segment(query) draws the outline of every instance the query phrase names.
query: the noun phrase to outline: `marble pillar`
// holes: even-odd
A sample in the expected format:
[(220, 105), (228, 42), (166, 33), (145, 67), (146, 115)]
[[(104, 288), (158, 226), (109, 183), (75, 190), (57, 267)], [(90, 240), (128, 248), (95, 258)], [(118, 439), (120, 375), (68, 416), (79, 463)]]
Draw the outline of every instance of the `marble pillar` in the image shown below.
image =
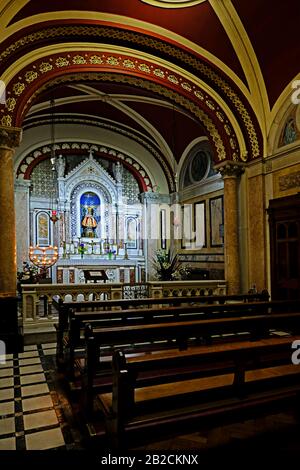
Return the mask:
[(238, 203), (238, 190), (239, 176), (243, 173), (244, 169), (243, 165), (235, 162), (227, 162), (215, 167), (222, 175), (224, 182), (224, 244), (225, 266), (225, 278), (227, 282), (227, 294), (239, 294), (241, 287), (240, 264), (239, 228)]
[(20, 129), (10, 128), (0, 128), (0, 215), (0, 267), (0, 297), (16, 296), (16, 276), (17, 272), (16, 251), (16, 229), (15, 214), (14, 191), (14, 171), (13, 162), (14, 148), (19, 145), (21, 132)]
[(151, 192), (141, 193), (141, 201), (143, 204), (144, 242), (144, 246), (146, 277), (146, 281), (153, 280), (155, 273), (152, 260), (155, 258), (155, 254), (159, 246), (159, 212), (158, 208), (159, 202), (159, 194)]
[(266, 241), (265, 237), (266, 229), (265, 225), (266, 221), (265, 211), (264, 190), (264, 175), (261, 174), (248, 179), (248, 200), (249, 222), (248, 236), (249, 242), (249, 285), (254, 286), (255, 284), (257, 290), (260, 291), (267, 288), (267, 277), (266, 246)]
[(16, 228), (17, 250), (17, 264), (18, 270), (22, 270), (22, 266), (24, 261), (28, 261), (28, 252), (30, 244), (29, 235), (29, 198), (30, 180), (18, 179), (15, 182), (15, 196), (16, 218)]

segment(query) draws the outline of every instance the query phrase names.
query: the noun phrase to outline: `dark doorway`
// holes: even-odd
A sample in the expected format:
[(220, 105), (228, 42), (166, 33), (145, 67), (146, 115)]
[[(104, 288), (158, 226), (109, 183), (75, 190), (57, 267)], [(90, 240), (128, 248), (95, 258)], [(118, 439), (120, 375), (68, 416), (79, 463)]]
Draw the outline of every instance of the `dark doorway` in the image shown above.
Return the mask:
[(271, 200), (268, 208), (269, 217), (271, 261), (271, 285), (272, 299), (295, 299), (300, 297), (300, 194), (297, 195)]

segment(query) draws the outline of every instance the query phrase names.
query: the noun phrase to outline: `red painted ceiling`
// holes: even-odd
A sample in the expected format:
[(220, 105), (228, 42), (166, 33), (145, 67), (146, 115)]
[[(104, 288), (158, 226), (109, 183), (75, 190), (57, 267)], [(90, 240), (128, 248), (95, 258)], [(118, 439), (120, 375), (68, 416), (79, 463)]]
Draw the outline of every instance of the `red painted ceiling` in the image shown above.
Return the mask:
[(300, 4), (299, 0), (290, 0), (287, 2), (277, 0), (273, 1), (251, 0), (232, 0), (232, 1), (249, 36), (257, 56), (265, 80), (270, 101), (272, 106), (288, 83), (299, 73), (300, 47), (299, 32), (300, 10)]
[[(137, 0), (63, 0), (54, 0), (50, 2), (31, 0), (23, 7), (14, 18), (11, 23), (33, 15), (39, 15), (44, 12), (75, 10), (91, 12), (89, 21), (96, 21), (92, 12), (101, 12), (128, 17), (149, 23), (148, 34), (151, 34), (151, 24), (160, 26), (192, 41), (210, 52), (226, 64), (245, 82), (245, 78), (239, 60), (216, 14), (208, 1), (193, 7), (181, 9), (163, 9), (154, 7)], [(276, 0), (271, 1), (253, 0), (231, 0), (245, 28), (257, 57), (266, 85), (271, 107), (288, 84), (299, 71), (300, 46), (298, 37), (298, 23), (300, 19), (300, 0), (290, 0), (285, 4)], [(132, 86), (115, 83), (88, 84), (107, 96), (122, 95), (121, 101), (138, 113), (156, 128), (174, 152), (178, 160), (186, 147), (192, 140), (205, 134), (201, 125), (192, 118), (175, 111), (175, 120), (173, 108), (165, 108), (163, 103), (156, 105), (147, 102), (147, 98), (159, 99), (158, 95)], [(109, 104), (97, 100), (74, 103), (56, 107), (57, 112), (69, 117), (74, 114), (89, 115), (118, 122), (122, 126), (127, 126), (144, 135), (146, 139), (155, 138), (133, 119)], [(88, 91), (75, 89), (69, 86), (63, 86), (38, 96), (35, 104), (45, 102), (52, 98), (75, 97), (88, 94)], [(127, 98), (134, 95), (142, 99), (138, 103)], [(28, 44), (19, 54), (25, 53), (32, 46)], [(82, 17), (78, 12), (78, 19), (74, 20), (74, 24), (80, 23)], [(43, 110), (40, 114), (49, 114), (49, 104), (47, 109)], [(23, 31), (19, 30), (16, 36), (22, 37)], [(130, 43), (129, 47), (136, 47)]]
[[(95, 116), (97, 118), (101, 118), (115, 122), (111, 124), (118, 123), (147, 135), (147, 131), (134, 120), (118, 109), (101, 101), (95, 100), (93, 101), (83, 101), (65, 104), (63, 105), (56, 105), (54, 109), (54, 116), (59, 114), (70, 117), (74, 117), (80, 115), (83, 119)], [(41, 111), (37, 111), (37, 115), (45, 114), (49, 114), (50, 109), (48, 108)], [(29, 117), (32, 118), (33, 114)]]
[(144, 105), (143, 103), (131, 102), (128, 105), (138, 112), (150, 122), (153, 126), (157, 128), (168, 144), (175, 156), (178, 162), (183, 152), (189, 143), (198, 137), (205, 135), (205, 133), (200, 123), (175, 110), (151, 104)]
[[(127, 98), (123, 98), (119, 101), (125, 104), (128, 108), (134, 110), (143, 118), (150, 123), (165, 140), (171, 149), (175, 154), (177, 161), (181, 157), (182, 153), (192, 140), (205, 134), (200, 122), (172, 107), (166, 107), (163, 102), (158, 100), (156, 95), (149, 92), (142, 95), (143, 90), (138, 90), (133, 87), (116, 84), (90, 84), (90, 88), (94, 88), (107, 96), (108, 101), (107, 103), (100, 100), (90, 100), (61, 104), (56, 101), (54, 109), (54, 116), (71, 118), (78, 114), (84, 119), (89, 119), (88, 116), (93, 116), (98, 119), (113, 121), (116, 126), (127, 126), (135, 133), (136, 131), (142, 134), (147, 139), (154, 139), (153, 133), (149, 132), (135, 120), (122, 111), (109, 103), (109, 99), (118, 99), (118, 97), (114, 98), (114, 95), (125, 94)], [(75, 100), (78, 95), (84, 96), (86, 92), (77, 90), (70, 86), (63, 86), (53, 90), (42, 93), (37, 99), (34, 104), (45, 103), (45, 108), (40, 110), (33, 111), (25, 120), (25, 124), (31, 124), (37, 120), (36, 125), (41, 121), (36, 116), (46, 115), (50, 114), (49, 100), (53, 98), (57, 100), (64, 97), (66, 98), (70, 97)], [(131, 101), (127, 96), (138, 95), (141, 101)], [(145, 100), (151, 98), (156, 98), (157, 104), (150, 103)]]
[(73, 10), (110, 13), (132, 18), (154, 24), (176, 33), (199, 45), (219, 58), (234, 71), (240, 78), (244, 79), (244, 75), (238, 59), (224, 29), (209, 2), (205, 2), (196, 6), (182, 9), (166, 9), (154, 7), (146, 4), (138, 0), (84, 0), (52, 0), (51, 2), (41, 1), (31, 1), (23, 7), (13, 19), (12, 23), (32, 15), (48, 12), (69, 10)]

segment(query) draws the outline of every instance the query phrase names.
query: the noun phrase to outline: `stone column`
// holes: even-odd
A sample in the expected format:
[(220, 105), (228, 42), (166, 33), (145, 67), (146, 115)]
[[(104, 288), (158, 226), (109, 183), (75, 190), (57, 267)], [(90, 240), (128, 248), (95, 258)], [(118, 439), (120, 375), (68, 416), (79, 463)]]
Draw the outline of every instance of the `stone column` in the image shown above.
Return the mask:
[(16, 218), (16, 228), (17, 250), (17, 266), (19, 270), (22, 270), (22, 265), (24, 261), (28, 261), (28, 253), (30, 244), (29, 233), (29, 198), (30, 180), (16, 179), (15, 182), (15, 196)]
[(0, 128), (0, 208), (1, 206), (0, 215), (0, 267), (0, 297), (16, 296), (16, 275), (17, 271), (16, 254), (16, 229), (15, 214), (14, 191), (14, 171), (13, 162), (14, 148), (19, 145), (21, 133), (20, 129), (12, 128)]
[[(267, 268), (268, 264), (266, 260), (266, 229), (265, 225), (266, 221), (264, 188), (265, 187), (264, 176), (263, 174), (253, 174), (255, 175), (248, 175), (247, 186), (248, 217), (250, 222), (248, 228), (249, 258), (249, 287), (254, 286), (259, 292), (267, 288)], [(258, 168), (256, 172), (258, 173)]]
[(216, 167), (216, 168), (222, 175), (224, 182), (224, 244), (225, 266), (225, 278), (228, 286), (227, 293), (230, 294), (240, 294), (240, 258), (239, 235), (238, 197), (238, 182), (239, 176), (243, 173), (244, 169), (242, 164), (235, 162), (226, 162)]
[(159, 214), (158, 210), (159, 198), (159, 194), (151, 192), (141, 193), (140, 198), (143, 205), (143, 220), (144, 228), (143, 226), (144, 246), (145, 265), (146, 275), (146, 281), (151, 280), (155, 274), (153, 268), (152, 261), (159, 246), (159, 230), (158, 232), (159, 224)]

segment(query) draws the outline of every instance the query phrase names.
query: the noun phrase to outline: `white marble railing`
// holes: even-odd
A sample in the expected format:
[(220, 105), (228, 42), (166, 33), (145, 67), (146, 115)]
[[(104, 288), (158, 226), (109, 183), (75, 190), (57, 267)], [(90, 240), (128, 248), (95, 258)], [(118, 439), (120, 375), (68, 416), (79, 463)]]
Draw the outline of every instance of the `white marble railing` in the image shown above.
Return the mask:
[(222, 280), (212, 280), (186, 281), (180, 280), (182, 281), (167, 281), (149, 282), (150, 290), (152, 293), (151, 297), (182, 297), (195, 296), (218, 295), (226, 295), (226, 281)]
[(198, 296), (211, 295), (226, 295), (226, 282), (222, 280), (200, 281), (155, 281), (142, 284), (136, 284), (128, 285), (120, 283), (112, 283), (108, 284), (102, 283), (76, 284), (26, 284), (22, 285), (22, 300), (23, 324), (39, 324), (47, 322), (53, 322), (52, 302), (53, 296), (59, 296), (62, 300), (79, 301), (131, 298), (156, 297), (188, 297), (194, 295)]

